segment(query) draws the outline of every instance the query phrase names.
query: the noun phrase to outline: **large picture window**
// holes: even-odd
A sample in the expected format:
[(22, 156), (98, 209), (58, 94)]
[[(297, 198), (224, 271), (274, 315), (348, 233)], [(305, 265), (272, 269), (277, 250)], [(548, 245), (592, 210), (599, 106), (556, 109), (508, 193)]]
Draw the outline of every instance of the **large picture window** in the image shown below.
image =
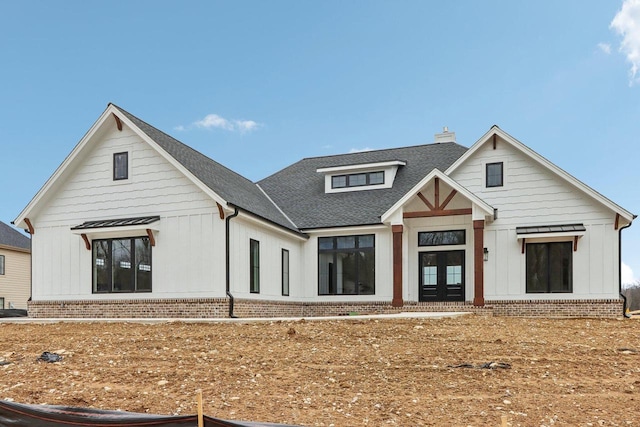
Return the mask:
[(375, 235), (358, 235), (356, 236), (324, 237), (318, 239), (318, 267), (319, 271), (318, 284), (318, 295), (375, 295)]
[(528, 243), (526, 246), (526, 289), (527, 293), (568, 293), (572, 292), (572, 257), (573, 251), (571, 242), (552, 242), (548, 243)]
[(92, 253), (93, 263), (93, 293), (139, 292), (150, 292), (152, 288), (151, 245), (148, 237), (133, 237), (135, 238), (94, 240)]
[(250, 238), (250, 293), (260, 293), (260, 257), (259, 242)]

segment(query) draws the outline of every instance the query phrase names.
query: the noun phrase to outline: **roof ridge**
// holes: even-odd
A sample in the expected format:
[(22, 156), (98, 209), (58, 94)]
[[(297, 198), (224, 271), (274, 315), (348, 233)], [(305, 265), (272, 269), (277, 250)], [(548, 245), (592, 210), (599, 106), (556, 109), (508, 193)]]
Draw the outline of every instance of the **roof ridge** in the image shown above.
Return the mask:
[(349, 155), (353, 155), (369, 153), (376, 153), (386, 151), (400, 150), (407, 149), (429, 146), (433, 146), (448, 145), (454, 144), (462, 147), (467, 148), (456, 142), (434, 142), (430, 143), (418, 144), (412, 145), (395, 147), (391, 148), (386, 148), (367, 150), (345, 153), (325, 155), (326, 156), (315, 156), (305, 157), (298, 161), (318, 159), (325, 158), (340, 157)]

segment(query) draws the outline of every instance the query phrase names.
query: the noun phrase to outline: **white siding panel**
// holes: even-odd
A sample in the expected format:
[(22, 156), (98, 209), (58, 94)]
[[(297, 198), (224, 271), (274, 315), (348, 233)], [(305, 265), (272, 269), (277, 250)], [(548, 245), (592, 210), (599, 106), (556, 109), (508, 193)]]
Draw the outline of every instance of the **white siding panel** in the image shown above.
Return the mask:
[[(485, 263), (485, 298), (489, 301), (493, 299), (554, 299), (617, 298), (618, 288), (618, 235), (614, 228), (615, 213), (502, 140), (498, 140), (497, 149), (493, 150), (492, 144), (488, 143), (478, 149), (475, 154), (451, 174), (452, 178), (498, 210), (498, 219), (488, 224), (485, 231), (486, 245), (490, 245), (492, 232), (496, 234), (496, 248), (490, 251), (490, 261)], [(520, 226), (581, 223), (587, 228), (585, 235), (579, 239), (577, 252), (573, 252), (573, 294), (526, 294), (526, 255), (521, 253), (521, 241), (517, 240), (515, 228)], [(486, 163), (504, 161), (504, 188), (485, 188), (484, 168)], [(490, 282), (495, 276), (495, 289)]]

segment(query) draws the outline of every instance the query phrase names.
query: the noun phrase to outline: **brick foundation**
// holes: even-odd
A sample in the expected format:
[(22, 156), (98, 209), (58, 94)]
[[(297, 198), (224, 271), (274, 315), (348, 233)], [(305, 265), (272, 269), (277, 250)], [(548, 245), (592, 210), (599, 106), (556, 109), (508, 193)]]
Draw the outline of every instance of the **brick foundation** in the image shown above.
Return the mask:
[[(335, 316), (354, 314), (387, 314), (403, 312), (470, 312), (486, 315), (528, 317), (605, 317), (609, 318), (622, 317), (623, 300), (597, 300), (537, 301), (533, 300), (517, 301), (487, 301), (485, 307), (477, 307), (468, 302), (439, 302), (429, 303), (407, 302), (401, 307), (392, 307), (391, 301), (385, 302), (340, 303), (328, 302), (306, 303), (235, 299), (234, 315), (241, 318), (256, 317), (304, 317)], [(146, 299), (142, 300), (30, 301), (28, 305), (29, 316), (36, 318), (206, 318), (228, 318), (229, 300), (225, 298), (215, 299)]]
[(623, 299), (604, 299), (602, 300), (571, 300), (557, 301), (553, 300), (493, 301), (486, 301), (487, 305), (492, 307), (494, 315), (499, 316), (532, 317), (566, 318), (571, 317), (582, 317), (613, 318), (622, 317), (623, 313)]

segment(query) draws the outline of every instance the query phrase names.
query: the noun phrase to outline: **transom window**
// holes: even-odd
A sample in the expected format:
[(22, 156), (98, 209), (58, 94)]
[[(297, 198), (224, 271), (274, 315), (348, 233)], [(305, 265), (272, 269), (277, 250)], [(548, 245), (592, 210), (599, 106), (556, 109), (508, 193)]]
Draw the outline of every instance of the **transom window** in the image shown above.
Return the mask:
[(380, 185), (384, 184), (384, 171), (376, 171), (374, 172), (358, 173), (354, 174), (340, 175), (332, 176), (332, 188), (344, 188), (371, 185)]
[(547, 243), (526, 243), (526, 293), (568, 293), (572, 292), (572, 259), (573, 251), (571, 242), (551, 242)]
[(465, 244), (466, 238), (465, 230), (454, 230), (450, 231), (443, 231), (421, 232), (418, 233), (418, 246), (432, 246), (455, 245), (461, 245)]
[(318, 239), (318, 267), (319, 271), (318, 290), (318, 295), (375, 295), (375, 235), (362, 235), (331, 237), (323, 237)]
[(490, 188), (491, 187), (503, 187), (503, 162), (497, 162), (495, 163), (490, 163), (486, 164), (486, 187)]
[(152, 288), (151, 244), (148, 237), (133, 237), (135, 238), (93, 240), (92, 256), (93, 260), (93, 293), (140, 292), (150, 292)]
[(122, 152), (120, 153), (115, 153), (113, 159), (113, 180), (123, 180), (128, 179), (128, 152)]

